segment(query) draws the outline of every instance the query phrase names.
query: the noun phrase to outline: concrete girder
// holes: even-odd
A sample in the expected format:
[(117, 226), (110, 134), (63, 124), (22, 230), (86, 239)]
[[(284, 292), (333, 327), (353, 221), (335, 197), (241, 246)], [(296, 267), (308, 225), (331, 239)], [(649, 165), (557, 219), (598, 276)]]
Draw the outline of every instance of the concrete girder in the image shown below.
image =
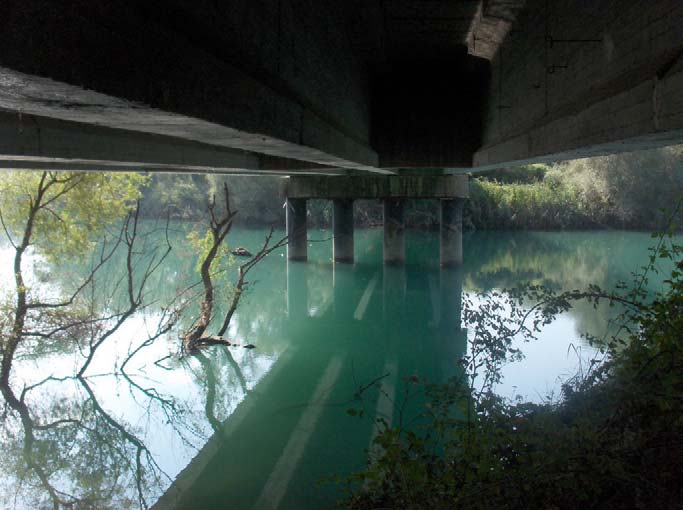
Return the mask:
[(289, 198), (315, 199), (360, 199), (409, 198), (444, 199), (467, 198), (469, 192), (468, 177), (464, 175), (452, 176), (353, 176), (325, 177), (311, 176), (293, 177), (288, 180), (286, 193)]
[(485, 170), (504, 166), (575, 159), (657, 148), (683, 143), (683, 68), (660, 79), (653, 73), (652, 77), (634, 87), (585, 105), (578, 104), (567, 113), (546, 119), (518, 135), (484, 147), (474, 154), (475, 170)]
[(175, 138), (108, 128), (29, 115), (0, 111), (0, 168), (11, 169), (93, 171), (140, 171), (182, 173), (222, 173), (246, 175), (271, 175), (280, 176), (317, 174), (336, 175), (345, 174), (347, 170), (339, 168), (325, 168), (302, 165), (297, 161), (279, 161), (280, 166), (285, 168), (278, 170), (269, 160), (264, 165), (264, 158), (252, 153), (192, 142)]
[(683, 31), (683, 3), (666, 0), (632, 0), (616, 11), (613, 2), (602, 0), (590, 2), (548, 2), (544, 0), (526, 0), (525, 16), (518, 16), (513, 34), (503, 41), (491, 63), (491, 77), (482, 146), (474, 155), (474, 166), (483, 169), (518, 165), (523, 163), (572, 159), (654, 148), (683, 142), (683, 46), (680, 35)]
[(0, 67), (0, 108), (12, 112), (115, 129), (148, 135), (157, 135), (229, 149), (309, 162), (328, 167), (348, 168), (385, 173), (376, 169), (377, 157), (373, 151), (327, 125), (312, 112), (302, 112), (302, 118), (296, 122), (302, 124), (301, 144), (257, 133), (250, 133), (222, 124), (154, 108), (47, 79), (22, 74)]
[[(347, 173), (396, 173), (391, 169), (484, 169), (658, 147), (683, 142), (682, 2), (667, 0), (630, 0), (617, 10), (613, 0), (551, 2), (546, 0), (464, 0), (452, 3), (436, 0), (273, 1), (233, 0), (227, 3), (163, 0), (90, 2), (83, 0), (3, 0), (0, 13), (0, 110), (141, 134), (162, 136), (228, 151), (242, 151), (258, 158), (258, 165), (229, 156), (219, 164), (209, 150), (192, 165), (143, 160), (149, 168), (170, 171), (222, 171), (332, 174)], [(45, 168), (80, 169), (81, 162), (117, 169), (128, 155), (110, 160), (77, 153), (85, 147), (72, 141), (70, 157), (34, 160)], [(11, 146), (8, 154), (15, 155), (22, 150)]]
[[(134, 2), (115, 0), (95, 3), (71, 0), (56, 3), (43, 0), (5, 0), (0, 11), (0, 108), (36, 115), (120, 129), (169, 136), (202, 143), (338, 167), (372, 171), (377, 166), (378, 156), (369, 146), (369, 96), (366, 78), (354, 57), (341, 18), (345, 17), (345, 8), (335, 1), (327, 0), (304, 5), (286, 0), (276, 9), (268, 5), (258, 6), (251, 0), (235, 0), (225, 9), (182, 0)], [(264, 26), (277, 26), (279, 30), (263, 30)]]

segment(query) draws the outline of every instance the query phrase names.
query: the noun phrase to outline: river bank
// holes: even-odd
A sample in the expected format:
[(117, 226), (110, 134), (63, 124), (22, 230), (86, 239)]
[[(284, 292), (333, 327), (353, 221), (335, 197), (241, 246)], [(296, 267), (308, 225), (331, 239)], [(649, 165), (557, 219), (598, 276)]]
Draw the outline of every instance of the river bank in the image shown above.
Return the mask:
[[(657, 231), (669, 223), (669, 215), (677, 209), (683, 187), (683, 147), (674, 147), (632, 154), (600, 157), (546, 165), (539, 164), (473, 174), (470, 180), (470, 195), (463, 212), (463, 226), (465, 230), (596, 230), (613, 229)], [(209, 198), (226, 183), (230, 189), (234, 208), (240, 212), (235, 220), (238, 224), (256, 226), (285, 225), (283, 179), (278, 177), (245, 177), (241, 176), (152, 174), (142, 201), (142, 216), (150, 218), (206, 219)], [(436, 201), (409, 199), (406, 203), (406, 223), (409, 228), (433, 229), (439, 226), (439, 207)], [(383, 221), (382, 205), (379, 201), (357, 200), (355, 204), (356, 227), (369, 227), (381, 225)], [(328, 201), (309, 200), (308, 205), (309, 226), (321, 228), (330, 227), (332, 219), (332, 204)]]

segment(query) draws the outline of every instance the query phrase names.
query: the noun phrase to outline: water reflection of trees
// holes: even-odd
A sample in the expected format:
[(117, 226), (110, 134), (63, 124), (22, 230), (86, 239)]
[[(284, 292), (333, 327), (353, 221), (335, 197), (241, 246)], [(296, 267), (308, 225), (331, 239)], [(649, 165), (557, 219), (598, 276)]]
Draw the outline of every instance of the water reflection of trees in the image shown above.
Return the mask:
[[(28, 197), (22, 210), (5, 207), (2, 224), (12, 250), (14, 285), (0, 317), (1, 339), (0, 391), (4, 401), (0, 432), (4, 454), (2, 485), (6, 486), (3, 506), (33, 508), (143, 508), (171, 482), (144, 441), (149, 432), (144, 425), (161, 417), (188, 446), (201, 434), (204, 417), (193, 416), (191, 402), (166, 393), (133, 367), (138, 357), (153, 349), (173, 331), (183, 306), (177, 294), (162, 300), (154, 299), (148, 293), (150, 282), (163, 289), (157, 278), (171, 250), (168, 229), (144, 231), (133, 203), (115, 197), (115, 208), (75, 210), (101, 226), (81, 233), (101, 236), (92, 253), (64, 253), (64, 246), (44, 246), (47, 274), (69, 274), (67, 281), (34, 282), (25, 267), (33, 246), (54, 235), (54, 228), (68, 228), (69, 222), (82, 231), (82, 217), (70, 215), (78, 201), (64, 201), (68, 194), (98, 190), (105, 184), (115, 195), (129, 184), (125, 178), (106, 182), (106, 177), (42, 172), (37, 175), (14, 176), (10, 184), (22, 187)], [(117, 416), (102, 399), (100, 380), (106, 381), (108, 386), (124, 387), (137, 407), (138, 420)], [(207, 404), (204, 409), (211, 425), (216, 425), (214, 405), (216, 382), (207, 368)], [(108, 216), (129, 211), (118, 230), (107, 233), (115, 222)], [(65, 268), (67, 255), (80, 262), (62, 273), (54, 268)], [(230, 370), (240, 369), (234, 361), (225, 365)], [(243, 389), (247, 386), (243, 375), (237, 370)]]
[[(5, 453), (1, 483), (12, 489), (5, 490), (2, 503), (13, 507), (12, 495), (26, 507), (126, 508), (132, 506), (147, 507), (171, 482), (147, 445), (151, 425), (161, 421), (192, 450), (219, 429), (238, 403), (248, 394), (264, 365), (281, 351), (280, 336), (285, 305), (284, 260), (275, 256), (260, 265), (256, 285), (269, 289), (258, 294), (258, 306), (250, 306), (248, 294), (228, 334), (242, 344), (259, 337), (259, 354), (218, 347), (181, 361), (163, 356), (175, 350), (176, 330), (187, 330), (187, 324), (179, 323), (176, 309), (179, 290), (194, 284), (196, 255), (184, 250), (185, 229), (150, 222), (135, 227), (131, 216), (127, 228), (103, 245), (89, 264), (63, 263), (45, 267), (53, 285), (67, 295), (63, 301), (42, 302), (38, 287), (26, 299), (34, 305), (17, 334), (22, 338), (15, 351), (9, 352), (3, 339), (3, 379), (0, 385), (5, 402), (0, 428), (0, 443)], [(600, 243), (582, 237), (523, 234), (507, 237), (498, 234), (469, 243), (464, 288), (484, 290), (517, 285), (521, 280), (561, 289), (580, 288), (592, 282), (607, 288), (615, 280), (628, 278), (627, 263), (617, 264)], [(308, 264), (306, 304), (321, 314), (335, 297), (328, 266)], [(120, 335), (123, 324), (144, 316), (150, 328), (140, 328), (115, 351), (125, 357), (108, 359), (107, 373), (90, 373), (97, 353), (112, 354), (106, 347)], [(118, 385), (131, 395), (141, 415), (112, 413), (108, 400), (98, 391), (100, 379)], [(604, 323), (605, 311), (588, 307), (572, 310), (582, 329)], [(167, 381), (185, 374), (191, 377), (193, 396), (177, 394), (165, 387)], [(162, 385), (139, 370), (139, 358), (147, 359), (155, 370), (172, 369)], [(227, 294), (233, 279), (228, 268), (217, 276), (217, 285)], [(72, 361), (67, 374), (53, 374), (51, 364), (63, 358)], [(2, 333), (11, 332), (12, 306), (8, 306)], [(167, 254), (164, 265), (156, 264), (165, 253), (167, 241), (181, 249)], [(33, 380), (21, 369), (35, 365), (39, 375)], [(415, 338), (421, 334), (426, 316), (415, 322)], [(626, 241), (615, 252), (628, 253)], [(187, 317), (195, 317), (190, 299)], [(341, 289), (343, 273), (335, 275)], [(449, 315), (460, 318), (453, 306)]]
[[(59, 177), (44, 173), (27, 214), (27, 222), (19, 243), (14, 245), (15, 307), (4, 317), (0, 389), (6, 405), (3, 435), (8, 440), (16, 439), (20, 446), (7, 448), (17, 454), (13, 463), (20, 487), (39, 487), (52, 508), (70, 507), (93, 508), (123, 505), (130, 506), (129, 493), (121, 482), (127, 476), (134, 481), (138, 503), (146, 508), (145, 492), (163, 475), (160, 468), (133, 428), (118, 421), (101, 406), (85, 373), (99, 348), (118, 331), (126, 321), (144, 307), (143, 296), (148, 278), (165, 259), (164, 251), (147, 256), (137, 279), (130, 268), (137, 263), (137, 213), (129, 213), (118, 236), (109, 242), (103, 239), (100, 251), (93, 259), (90, 272), (69, 289), (63, 289), (64, 296), (46, 296), (37, 289), (29, 289), (24, 282), (23, 255), (32, 243), (33, 224), (38, 222), (46, 207), (61, 196), (59, 191), (51, 197), (50, 189), (79, 182), (75, 176)], [(17, 352), (40, 344), (73, 344), (80, 349), (79, 363), (73, 375), (58, 377), (51, 374), (28, 385), (26, 379), (20, 392), (12, 373)], [(127, 271), (123, 286), (127, 300), (120, 308), (106, 307), (107, 314), (95, 314), (97, 290), (96, 283), (99, 272), (119, 248), (124, 252)], [(155, 331), (141, 346), (152, 342), (167, 333), (173, 326), (175, 315), (166, 308), (161, 314)], [(37, 396), (48, 386), (71, 383), (74, 396), (55, 399)], [(32, 490), (24, 494), (39, 507), (45, 506), (39, 491)], [(160, 395), (148, 394), (156, 401)]]
[[(631, 281), (633, 272), (638, 270), (647, 258), (651, 239), (645, 234), (622, 232), (557, 232), (549, 233), (521, 232), (517, 233), (501, 232), (490, 233), (484, 232), (470, 238), (471, 242), (466, 244), (465, 273), (464, 287), (466, 291), (488, 291), (493, 289), (514, 288), (523, 283), (529, 283), (560, 291), (584, 289), (593, 284), (605, 289), (612, 289), (621, 282)], [(607, 318), (617, 316), (620, 310), (618, 306), (613, 307), (605, 302), (596, 305), (581, 302), (576, 304), (568, 313), (575, 319), (577, 332), (603, 336), (606, 332)], [(658, 289), (661, 284), (655, 277), (648, 282), (650, 292)]]
[[(174, 366), (174, 372), (186, 370), (193, 375), (195, 398), (166, 393), (162, 384), (152, 382), (130, 366), (136, 363), (136, 357), (165, 339), (161, 335), (151, 334), (131, 345), (129, 353), (118, 367), (112, 362), (111, 373), (79, 374), (85, 364), (82, 358), (70, 375), (48, 375), (35, 381), (26, 380), (20, 392), (8, 384), (1, 387), (7, 405), (0, 427), (0, 442), (5, 453), (1, 485), (7, 486), (6, 497), (1, 506), (13, 507), (18, 499), (20, 508), (148, 508), (171, 482), (171, 478), (159, 465), (145, 440), (151, 434), (150, 425), (160, 420), (191, 449), (199, 447), (221, 424), (248, 390), (249, 382), (227, 348), (220, 348), (181, 362), (182, 366)], [(98, 394), (99, 379), (120, 385), (123, 392), (129, 392), (139, 409), (140, 416), (121, 415), (112, 411)], [(50, 358), (33, 361), (37, 367), (44, 367)], [(18, 368), (27, 370), (31, 361), (18, 362)], [(204, 422), (211, 424), (211, 430), (204, 430)], [(197, 399), (204, 400), (203, 406), (197, 406)]]

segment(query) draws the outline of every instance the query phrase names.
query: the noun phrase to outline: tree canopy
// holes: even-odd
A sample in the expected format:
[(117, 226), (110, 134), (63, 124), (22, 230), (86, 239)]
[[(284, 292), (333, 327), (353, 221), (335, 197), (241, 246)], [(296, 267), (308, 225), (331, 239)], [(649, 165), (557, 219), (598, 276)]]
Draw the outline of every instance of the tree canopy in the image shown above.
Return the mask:
[[(28, 231), (30, 243), (36, 246), (43, 255), (49, 258), (58, 258), (64, 256), (83, 256), (89, 252), (88, 248), (94, 245), (99, 234), (117, 222), (134, 208), (148, 177), (133, 173), (64, 172), (7, 171), (0, 180), (0, 208), (3, 226), (10, 241), (16, 246), (22, 244), (23, 238)], [(33, 208), (35, 214), (29, 214)]]

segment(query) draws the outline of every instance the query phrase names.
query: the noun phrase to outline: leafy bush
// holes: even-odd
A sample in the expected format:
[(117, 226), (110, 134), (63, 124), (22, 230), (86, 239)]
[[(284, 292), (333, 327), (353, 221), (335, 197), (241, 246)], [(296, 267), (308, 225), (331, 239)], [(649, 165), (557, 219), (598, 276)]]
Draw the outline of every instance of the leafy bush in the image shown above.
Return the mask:
[(466, 228), (474, 229), (562, 229), (617, 228), (659, 230), (666, 224), (667, 216), (661, 209), (671, 209), (683, 188), (683, 145), (660, 149), (569, 161), (551, 165), (531, 165), (482, 173), (470, 181), (470, 200), (466, 203), (464, 216)]
[[(421, 385), (427, 397), (421, 416), (424, 426), (413, 428), (379, 422), (381, 429), (367, 469), (348, 478), (349, 497), (342, 503), (352, 509), (402, 508), (470, 509), (679, 508), (682, 503), (680, 461), (683, 452), (683, 251), (662, 237), (646, 271), (630, 286), (608, 293), (592, 285), (584, 291), (556, 293), (534, 285), (490, 296), (480, 307), (465, 304), (462, 321), (474, 331), (469, 350), (462, 362), (462, 375), (443, 385), (427, 385), (414, 380), (411, 385)], [(516, 334), (532, 341), (536, 329), (552, 321), (578, 301), (620, 303), (628, 309), (622, 317), (622, 331), (609, 340), (588, 338), (604, 355), (591, 361), (589, 368), (564, 383), (561, 400), (537, 404), (503, 399), (493, 392), (503, 364), (522, 356), (511, 344)], [(643, 290), (649, 270), (653, 272), (657, 258), (671, 259), (676, 263), (664, 291), (652, 298)]]
[(595, 227), (594, 222), (584, 214), (578, 193), (573, 187), (563, 186), (554, 186), (544, 181), (533, 184), (503, 184), (482, 179), (471, 179), (470, 184), (470, 197), (465, 206), (464, 217), (465, 227), (477, 229), (578, 229)]

